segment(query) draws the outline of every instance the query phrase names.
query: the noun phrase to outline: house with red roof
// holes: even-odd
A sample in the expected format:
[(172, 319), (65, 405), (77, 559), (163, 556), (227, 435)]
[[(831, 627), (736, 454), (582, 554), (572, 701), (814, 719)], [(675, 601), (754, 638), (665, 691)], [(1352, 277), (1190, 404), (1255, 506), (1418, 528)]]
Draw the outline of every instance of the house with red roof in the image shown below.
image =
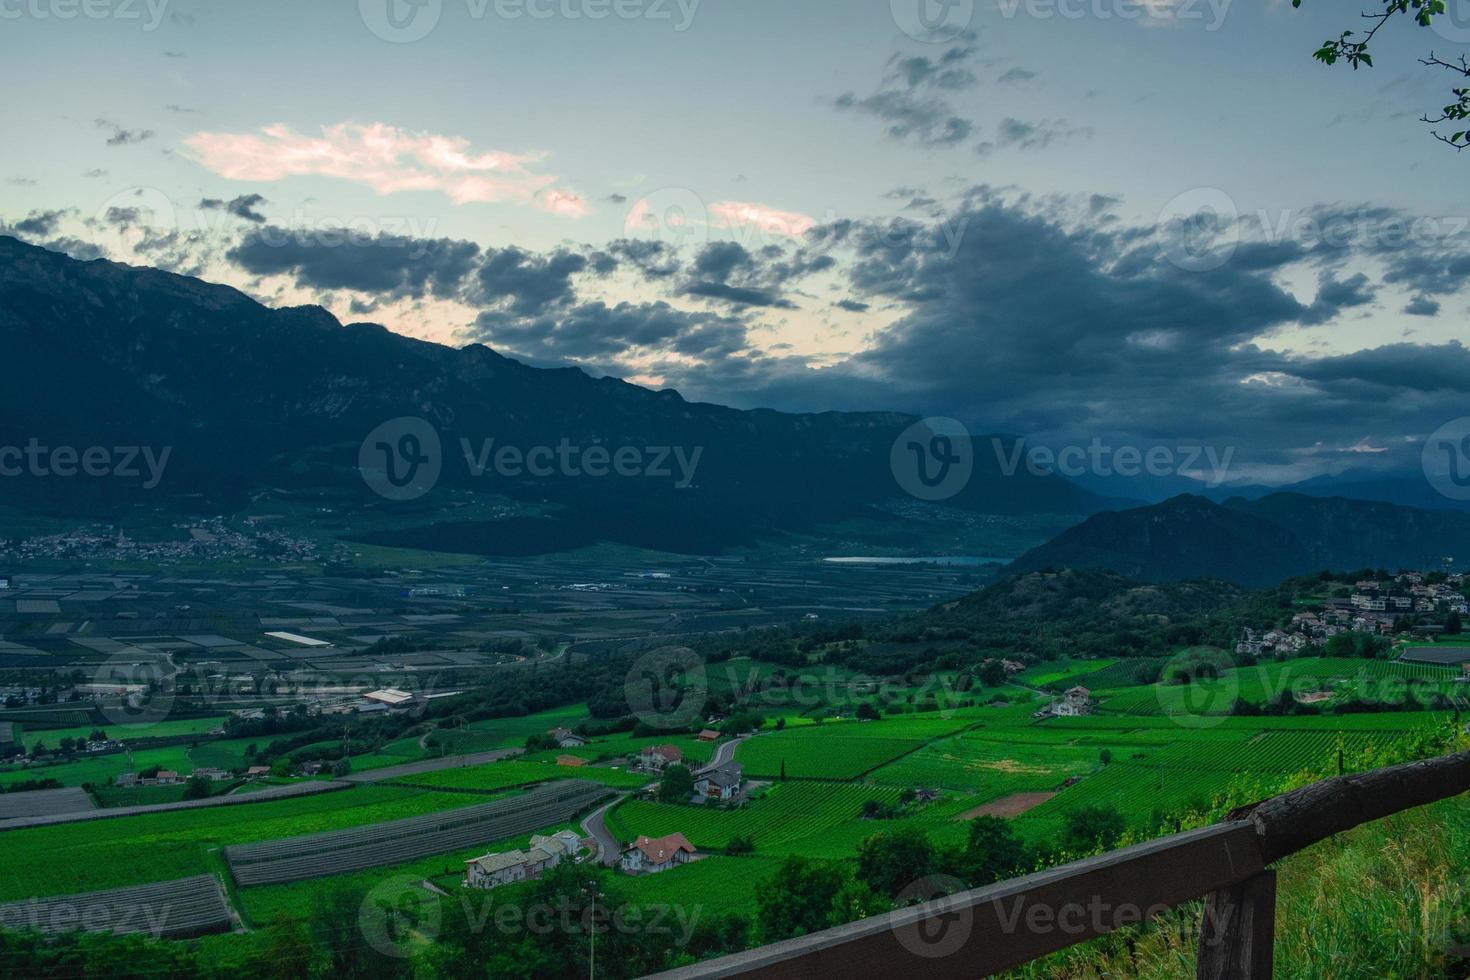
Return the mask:
[(623, 850), (620, 862), (621, 869), (630, 874), (650, 874), (663, 872), (688, 862), (696, 851), (684, 835), (678, 832), (657, 839), (642, 835)]

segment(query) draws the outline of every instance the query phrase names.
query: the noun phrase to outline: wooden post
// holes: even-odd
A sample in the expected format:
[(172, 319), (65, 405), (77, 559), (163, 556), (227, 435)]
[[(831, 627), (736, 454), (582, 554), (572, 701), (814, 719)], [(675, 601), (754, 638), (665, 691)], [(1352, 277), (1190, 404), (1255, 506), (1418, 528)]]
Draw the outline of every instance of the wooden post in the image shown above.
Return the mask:
[(1213, 893), (1206, 900), (1201, 924), (1197, 968), (1197, 980), (1270, 980), (1273, 974), (1273, 955), (1277, 873), (1273, 870), (1267, 870), (1239, 884)]

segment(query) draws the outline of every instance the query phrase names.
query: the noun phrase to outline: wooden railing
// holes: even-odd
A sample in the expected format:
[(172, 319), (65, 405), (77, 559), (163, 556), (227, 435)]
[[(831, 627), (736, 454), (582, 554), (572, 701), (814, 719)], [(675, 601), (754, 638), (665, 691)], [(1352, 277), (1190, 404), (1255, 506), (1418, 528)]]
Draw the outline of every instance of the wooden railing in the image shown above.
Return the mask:
[(1323, 781), (1234, 812), (1223, 823), (1158, 839), (980, 889), (964, 891), (882, 915), (659, 975), (660, 980), (701, 980), (726, 977), (785, 978), (913, 976), (919, 980), (966, 980), (1000, 973), (1203, 897), (1196, 975), (1203, 980), (1263, 980), (1272, 976), (1276, 877), (1270, 865), (1334, 834), (1374, 820), (1470, 791), (1470, 751)]

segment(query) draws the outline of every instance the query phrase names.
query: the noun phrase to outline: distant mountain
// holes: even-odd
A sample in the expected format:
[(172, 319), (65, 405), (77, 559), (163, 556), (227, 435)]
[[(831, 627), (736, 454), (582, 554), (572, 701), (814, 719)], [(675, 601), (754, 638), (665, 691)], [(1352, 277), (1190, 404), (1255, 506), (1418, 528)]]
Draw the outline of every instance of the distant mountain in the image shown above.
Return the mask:
[(1270, 586), (1292, 576), (1328, 569), (1432, 567), (1445, 557), (1470, 558), (1470, 515), (1417, 509), (1378, 502), (1275, 493), (1255, 501), (1235, 497), (1220, 504), (1189, 494), (1147, 507), (1098, 514), (1021, 557), (1007, 570), (1014, 573), (1063, 568), (1106, 569), (1141, 581), (1166, 582), (1215, 577), (1251, 587)]
[[(655, 391), (574, 369), (534, 369), (477, 344), (459, 349), (410, 339), (373, 324), (343, 325), (321, 307), (270, 309), (234, 289), (164, 272), (101, 261), (84, 262), (0, 236), (0, 446), (167, 447), (171, 452), (165, 481), (146, 494), (139, 479), (37, 479), (32, 472), (0, 482), (0, 501), (68, 515), (163, 499), (208, 512), (231, 511), (263, 487), (303, 494), (325, 490), (343, 497), (345, 536), (353, 536), (351, 514), (369, 508), (392, 514), (394, 528), (365, 530), (357, 537), (388, 543), (487, 553), (543, 552), (607, 541), (688, 553), (711, 553), (773, 533), (801, 531), (859, 516), (894, 523), (891, 504), (905, 498), (889, 460), (896, 438), (917, 419), (896, 413), (791, 414), (690, 403), (673, 390)], [(690, 486), (674, 487), (675, 477), (593, 477), (567, 473), (473, 476), (460, 440), (477, 450), (489, 439), (524, 453), (537, 446), (677, 448), (701, 454)], [(368, 491), (358, 467), (365, 437), (382, 423), (403, 417), (423, 418), (438, 433), (443, 468), (434, 493), (408, 504), (389, 505)], [(1086, 515), (1110, 503), (1058, 477), (1003, 476), (994, 453), (976, 452), (974, 477), (945, 506), (978, 513)], [(542, 519), (470, 522), (453, 516), (445, 492), (499, 494), (545, 512)]]
[(1289, 493), (1315, 497), (1339, 497), (1348, 499), (1376, 501), (1432, 510), (1470, 511), (1470, 501), (1461, 501), (1446, 497), (1435, 490), (1421, 473), (1390, 475), (1351, 472), (1333, 476), (1324, 476), (1282, 487), (1258, 486), (1233, 486), (1201, 491), (1202, 495), (1221, 503), (1234, 497), (1254, 500), (1280, 493)]

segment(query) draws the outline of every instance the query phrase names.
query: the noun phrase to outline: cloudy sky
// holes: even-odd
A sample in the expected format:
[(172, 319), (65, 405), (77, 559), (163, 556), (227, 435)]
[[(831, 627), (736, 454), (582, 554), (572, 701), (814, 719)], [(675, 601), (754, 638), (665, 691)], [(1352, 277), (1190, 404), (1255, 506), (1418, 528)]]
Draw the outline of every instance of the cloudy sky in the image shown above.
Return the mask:
[(1456, 21), (1384, 32), (1373, 70), (1325, 69), (1309, 53), (1358, 18), (1340, 4), (1171, 0), (258, 0), (0, 0), (0, 54), (11, 71), (0, 153), (0, 218), (5, 232), (85, 258), (108, 257), (228, 282), (271, 304), (321, 303), (340, 317), (456, 345), (480, 342), (537, 365), (576, 365), (727, 404), (801, 410), (885, 408), (956, 417), (977, 432), (1007, 432), (1052, 445), (1091, 440), (1236, 448), (1235, 478), (1280, 482), (1352, 468), (1412, 468), (1429, 431), (1469, 412), (1470, 356), (1464, 347), (1470, 244), (1462, 157), (1431, 139), (1419, 115), (1444, 103), (1448, 82), (1415, 64), (1425, 54), (1458, 55), (1470, 39)]

